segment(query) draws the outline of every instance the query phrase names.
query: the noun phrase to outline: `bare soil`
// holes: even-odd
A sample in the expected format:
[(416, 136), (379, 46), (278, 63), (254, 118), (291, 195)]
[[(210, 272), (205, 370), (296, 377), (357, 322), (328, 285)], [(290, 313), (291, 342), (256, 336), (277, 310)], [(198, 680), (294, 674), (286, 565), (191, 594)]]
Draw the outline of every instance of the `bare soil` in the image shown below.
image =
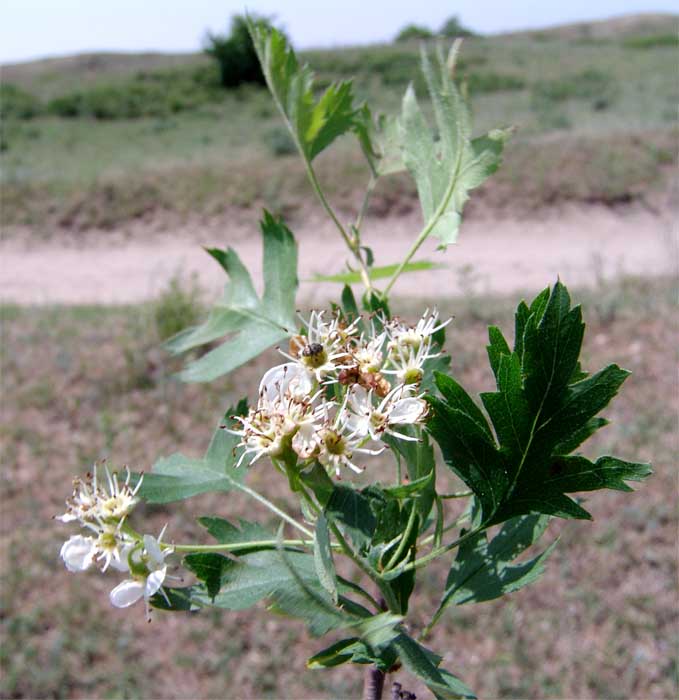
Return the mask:
[[(657, 276), (675, 272), (677, 261), (677, 227), (669, 209), (653, 211), (638, 205), (613, 208), (596, 205), (580, 205), (548, 210), (533, 218), (475, 217), (463, 225), (458, 242), (444, 253), (436, 251), (436, 240), (427, 241), (416, 257), (444, 265), (441, 269), (403, 275), (394, 291), (402, 298), (429, 298), (473, 292), (499, 294), (539, 289), (559, 276), (570, 285), (578, 286), (622, 275)], [(202, 246), (234, 247), (254, 276), (256, 285), (260, 281), (261, 241), (253, 216), (249, 222), (241, 216), (225, 230), (223, 220), (210, 224), (176, 226), (160, 233), (147, 223), (135, 223), (123, 233), (99, 232), (83, 237), (63, 235), (58, 240), (38, 241), (27, 231), (14, 230), (0, 242), (0, 300), (22, 304), (129, 304), (154, 298), (178, 272), (187, 277), (195, 274), (210, 296), (225, 282), (222, 270), (202, 251)], [(325, 300), (337, 293), (332, 285), (308, 282), (316, 274), (341, 272), (349, 256), (336, 232), (327, 222), (311, 214), (294, 231), (300, 243), (301, 302)], [(398, 261), (411, 245), (422, 223), (416, 212), (404, 216), (370, 219), (365, 224), (364, 242), (374, 250), (378, 266)]]

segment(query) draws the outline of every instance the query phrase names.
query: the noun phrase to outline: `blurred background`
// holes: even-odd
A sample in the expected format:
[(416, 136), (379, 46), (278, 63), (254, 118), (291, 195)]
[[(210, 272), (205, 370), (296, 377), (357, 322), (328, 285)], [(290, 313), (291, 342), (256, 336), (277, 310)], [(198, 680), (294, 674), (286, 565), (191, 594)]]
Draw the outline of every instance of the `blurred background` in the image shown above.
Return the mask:
[[(362, 683), (360, 671), (305, 672), (305, 659), (324, 644), (309, 638), (302, 625), (259, 611), (170, 616), (158, 612), (149, 626), (140, 608), (113, 610), (107, 600), (116, 577), (68, 575), (58, 558), (59, 546), (72, 532), (50, 519), (61, 511), (73, 477), (102, 457), (146, 471), (159, 456), (178, 451), (199, 456), (225, 407), (252, 389), (275, 352), (212, 385), (182, 385), (174, 376), (183, 363), (160, 348), (166, 338), (203, 318), (224, 279), (200, 246), (235, 246), (256, 278), (261, 255), (257, 222), (263, 206), (284, 217), (300, 242), (300, 306), (323, 304), (340, 290), (312, 281), (314, 273), (340, 272), (345, 258), (341, 242), (324, 219), (256, 67), (242, 22), (243, 5), (233, 2), (116, 2), (5, 0), (0, 10), (0, 294), (2, 322), (2, 508), (1, 517), (2, 629), (0, 695), (9, 698), (270, 698), (357, 697)], [(679, 634), (676, 537), (677, 519), (677, 247), (676, 186), (679, 20), (672, 3), (614, 0), (565, 4), (497, 1), (357, 2), (251, 1), (246, 8), (280, 26), (317, 75), (319, 87), (353, 76), (356, 93), (376, 111), (396, 112), (409, 82), (426, 105), (426, 92), (418, 70), (420, 45), (464, 36), (457, 76), (471, 99), (475, 133), (514, 124), (502, 169), (471, 197), (458, 243), (443, 254), (425, 246), (420, 256), (441, 264), (440, 270), (404, 276), (395, 289), (397, 312), (415, 318), (428, 303), (455, 317), (448, 341), (454, 375), (473, 392), (491, 387), (484, 347), (488, 323), (512, 330), (512, 310), (522, 295), (534, 295), (561, 275), (585, 310), (587, 369), (615, 361), (634, 373), (606, 415), (613, 421), (588, 449), (593, 456), (611, 449), (622, 458), (653, 462), (657, 474), (634, 495), (611, 493), (591, 497), (595, 523), (553, 524), (562, 539), (540, 582), (501, 601), (456, 609), (436, 631), (431, 646), (446, 652), (445, 665), (485, 698), (676, 698)], [(397, 261), (422, 224), (414, 185), (404, 174), (381, 181), (368, 212), (364, 234), (380, 265)], [(353, 218), (368, 180), (360, 149), (348, 138), (317, 160), (325, 190), (343, 219)], [(199, 497), (176, 508), (145, 507), (138, 517), (152, 533), (168, 522), (176, 541), (197, 537), (196, 515), (254, 516), (238, 498)], [(444, 565), (418, 588), (415, 609), (429, 609), (447, 573)], [(274, 499), (284, 499), (283, 488), (261, 467), (250, 478)]]

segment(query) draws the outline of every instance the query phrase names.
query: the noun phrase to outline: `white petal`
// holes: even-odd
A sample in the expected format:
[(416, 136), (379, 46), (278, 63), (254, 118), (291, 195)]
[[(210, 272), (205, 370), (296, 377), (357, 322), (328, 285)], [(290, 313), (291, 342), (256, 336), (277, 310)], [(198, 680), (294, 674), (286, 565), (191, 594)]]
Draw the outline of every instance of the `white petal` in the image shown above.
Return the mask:
[(145, 590), (145, 584), (141, 582), (132, 580), (125, 580), (113, 589), (110, 594), (110, 601), (113, 606), (120, 608), (128, 607), (136, 602), (143, 597)]
[(150, 557), (154, 566), (162, 565), (164, 561), (164, 555), (156, 539), (150, 535), (144, 535), (143, 539), (144, 543), (144, 548)]
[(270, 401), (284, 394), (287, 390), (290, 381), (300, 373), (301, 369), (297, 363), (289, 362), (270, 368), (263, 376), (260, 383), (259, 390), (260, 395), (263, 395)]
[(135, 545), (127, 544), (120, 547), (118, 551), (114, 553), (110, 562), (110, 566), (120, 572), (124, 573), (129, 571), (128, 556)]
[(89, 537), (85, 537), (78, 535), (72, 537), (63, 544), (60, 551), (60, 555), (69, 571), (74, 572), (87, 570), (92, 564), (97, 551), (94, 538)]
[(147, 600), (158, 591), (162, 585), (166, 575), (167, 566), (153, 572), (147, 577), (145, 585), (144, 596)]
[(389, 414), (389, 424), (410, 424), (415, 423), (423, 416), (426, 411), (426, 404), (422, 399), (410, 398), (402, 399), (396, 402)]

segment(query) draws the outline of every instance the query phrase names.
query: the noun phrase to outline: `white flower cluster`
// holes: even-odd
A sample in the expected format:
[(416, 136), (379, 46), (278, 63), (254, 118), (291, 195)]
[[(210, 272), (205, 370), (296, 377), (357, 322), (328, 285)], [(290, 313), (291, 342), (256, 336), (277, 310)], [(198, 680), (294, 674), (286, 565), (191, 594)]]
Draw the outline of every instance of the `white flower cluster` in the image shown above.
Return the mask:
[(98, 477), (96, 464), (92, 472), (83, 479), (75, 478), (73, 495), (67, 501), (67, 512), (55, 519), (65, 522), (77, 522), (92, 534), (71, 536), (61, 547), (60, 555), (67, 569), (72, 572), (84, 571), (98, 564), (103, 572), (110, 567), (120, 572), (130, 573), (130, 578), (121, 582), (110, 592), (110, 602), (117, 607), (128, 607), (143, 597), (146, 602), (148, 616), (148, 601), (156, 592), (161, 591), (167, 570), (166, 557), (172, 552), (172, 548), (161, 546), (164, 530), (157, 539), (149, 535), (138, 536), (125, 526), (125, 520), (138, 502), (136, 495), (141, 485), (141, 478), (133, 489), (130, 485), (131, 475), (128, 468), (126, 480), (121, 483), (116, 472), (112, 474), (104, 467), (106, 478), (103, 483)]
[(241, 437), (239, 445), (244, 449), (238, 465), (248, 458), (251, 464), (263, 456), (281, 460), (292, 453), (304, 461), (318, 460), (328, 471), (340, 478), (342, 466), (359, 473), (364, 470), (356, 464), (356, 455), (377, 455), (386, 448), (381, 438), (386, 434), (403, 439), (412, 439), (397, 431), (398, 426), (420, 423), (427, 413), (427, 404), (419, 390), (424, 362), (439, 355), (432, 350), (433, 334), (449, 322), (438, 323), (438, 314), (426, 312), (415, 326), (406, 326), (398, 320), (379, 322), (379, 332), (373, 319), (367, 331), (359, 333), (359, 320), (347, 325), (338, 315), (326, 320), (323, 312), (313, 311), (306, 325), (306, 332), (291, 339), (288, 353), (282, 352), (288, 361), (267, 371), (260, 382), (258, 404), (244, 417), (234, 417), (241, 425), (231, 432)]

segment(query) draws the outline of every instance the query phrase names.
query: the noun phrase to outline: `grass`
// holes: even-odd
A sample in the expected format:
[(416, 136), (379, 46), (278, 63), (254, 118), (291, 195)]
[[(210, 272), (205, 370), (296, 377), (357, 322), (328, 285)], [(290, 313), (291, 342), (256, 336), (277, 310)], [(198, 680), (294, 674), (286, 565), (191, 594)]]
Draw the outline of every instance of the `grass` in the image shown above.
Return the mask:
[[(6, 68), (4, 90), (14, 90), (14, 114), (34, 114), (36, 102), (88, 95), (90, 114), (130, 116), (156, 110), (155, 115), (124, 119), (62, 118), (44, 113), (31, 119), (4, 119), (0, 136), (2, 159), (0, 203), (6, 225), (27, 225), (39, 233), (69, 229), (114, 228), (161, 213), (177, 218), (227, 215), (232, 208), (258, 207), (263, 197), (277, 202), (281, 212), (304, 211), (310, 195), (301, 166), (295, 162), (270, 98), (263, 90), (243, 89), (218, 95), (201, 85), (192, 86), (190, 76), (209, 73), (209, 66), (199, 56), (142, 58), (100, 55)], [(610, 188), (612, 201), (636, 198), (664, 182), (675, 152), (677, 87), (666, 46), (649, 27), (648, 32), (587, 42), (555, 33), (467, 39), (457, 74), (471, 92), (476, 128), (479, 132), (510, 123), (519, 129), (508, 151), (506, 172), (546, 151), (578, 162), (578, 169), (556, 169), (547, 158), (522, 172), (519, 182), (511, 174), (495, 181), (489, 202), (501, 197), (520, 210), (571, 198), (606, 201)], [(317, 71), (321, 86), (334, 79), (355, 76), (357, 95), (369, 98), (378, 110), (397, 111), (407, 82), (413, 80), (420, 95), (425, 91), (418, 73), (417, 47), (409, 44), (308, 52), (304, 56)], [(368, 178), (358, 147), (346, 141), (333, 162), (320, 163), (339, 205), (354, 203)], [(388, 198), (412, 197), (413, 189), (395, 178), (385, 185)], [(612, 163), (588, 164), (589, 149), (610, 154)], [(644, 50), (630, 51), (630, 40), (645, 40)]]
[[(157, 457), (179, 450), (192, 455), (201, 454), (222, 411), (236, 398), (249, 392), (276, 355), (273, 351), (233, 375), (209, 385), (182, 385), (172, 377), (179, 364), (158, 351), (160, 333), (153, 321), (158, 305), (120, 308), (80, 307), (27, 308), (6, 306), (2, 309), (3, 351), (2, 443), (5, 469), (0, 540), (2, 583), (1, 697), (106, 697), (202, 698), (225, 697), (355, 697), (360, 693), (361, 671), (341, 668), (327, 673), (305, 671), (304, 660), (324, 643), (309, 639), (301, 624), (266, 614), (263, 608), (231, 614), (165, 615), (158, 612), (148, 626), (139, 607), (114, 611), (107, 597), (115, 577), (68, 574), (58, 561), (58, 549), (72, 530), (50, 519), (62, 510), (73, 474), (85, 472), (96, 458), (147, 470)], [(653, 461), (656, 474), (634, 494), (604, 493), (589, 497), (594, 523), (552, 523), (551, 533), (562, 537), (541, 581), (503, 601), (453, 609), (430, 643), (445, 652), (445, 663), (485, 697), (669, 698), (677, 695), (676, 658), (679, 629), (676, 607), (676, 416), (678, 391), (671, 383), (676, 365), (676, 282), (629, 279), (574, 296), (583, 304), (588, 327), (585, 345), (585, 367), (594, 368), (615, 360), (634, 374), (606, 414), (613, 422), (585, 452), (595, 455), (611, 449), (623, 458)], [(456, 315), (447, 343), (456, 377), (473, 392), (489, 389), (490, 375), (484, 350), (486, 325), (493, 322), (509, 330), (515, 299), (474, 297), (467, 300), (439, 299), (441, 312)], [(195, 517), (203, 513), (268, 518), (238, 498), (209, 495), (170, 507), (143, 507), (135, 520), (154, 533), (166, 523), (177, 542), (196, 534)], [(413, 610), (429, 610), (446, 574), (444, 564), (418, 583)], [(261, 464), (248, 477), (271, 497), (285, 501), (285, 486)], [(401, 678), (406, 688), (426, 697), (406, 676)], [(419, 311), (401, 303), (397, 311), (413, 315)], [(414, 629), (423, 621), (415, 614)]]

